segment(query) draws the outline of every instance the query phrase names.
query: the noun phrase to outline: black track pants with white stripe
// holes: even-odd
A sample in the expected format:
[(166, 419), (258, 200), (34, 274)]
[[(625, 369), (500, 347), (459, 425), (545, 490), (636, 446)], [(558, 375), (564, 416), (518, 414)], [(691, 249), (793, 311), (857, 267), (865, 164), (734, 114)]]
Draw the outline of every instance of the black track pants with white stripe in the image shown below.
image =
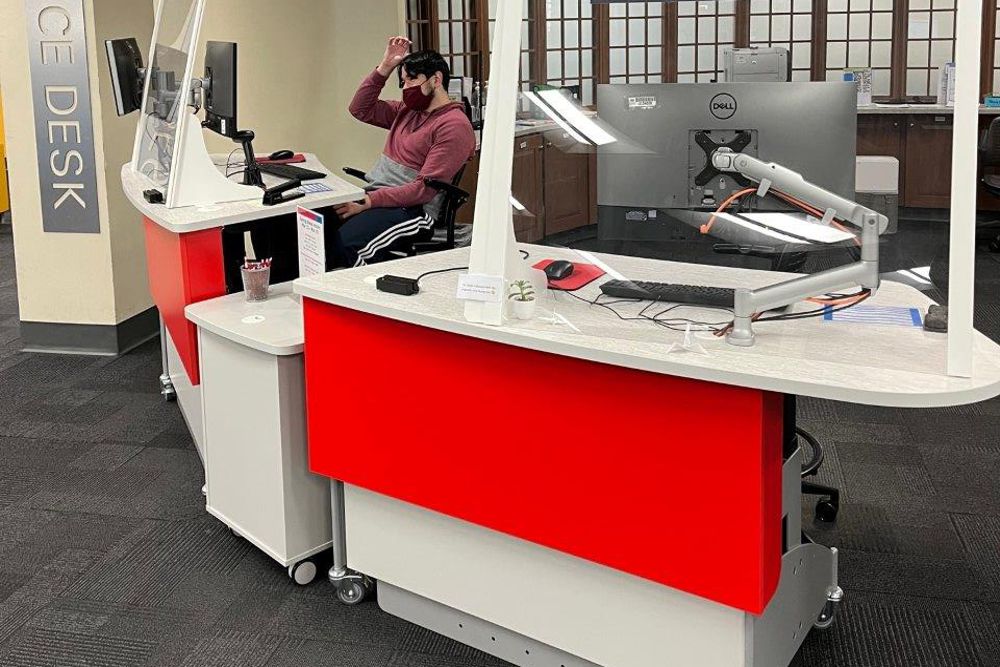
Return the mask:
[(392, 257), (391, 252), (405, 250), (414, 242), (429, 240), (433, 235), (434, 220), (426, 216), (422, 207), (405, 208), (378, 208), (365, 211), (347, 220), (333, 236), (328, 252), (330, 268), (347, 268), (386, 261)]

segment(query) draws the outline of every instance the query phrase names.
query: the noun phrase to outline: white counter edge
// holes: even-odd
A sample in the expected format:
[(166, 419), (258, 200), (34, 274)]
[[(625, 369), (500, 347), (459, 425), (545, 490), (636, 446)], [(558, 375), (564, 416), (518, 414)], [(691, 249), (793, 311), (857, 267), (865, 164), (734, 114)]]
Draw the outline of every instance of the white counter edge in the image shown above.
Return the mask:
[[(958, 383), (962, 381), (971, 385), (968, 389), (925, 392), (896, 393), (874, 392), (860, 387), (839, 387), (795, 380), (765, 377), (738, 372), (704, 368), (672, 362), (667, 359), (656, 360), (614, 352), (597, 350), (586, 346), (521, 335), (506, 329), (449, 320), (386, 307), (315, 289), (296, 280), (293, 288), (295, 293), (314, 300), (382, 317), (452, 333), (552, 354), (661, 374), (761, 390), (884, 407), (911, 408), (927, 408), (950, 407), (980, 402), (1000, 395), (1000, 382), (979, 385), (957, 378), (944, 378)], [(886, 370), (887, 375), (896, 371)]]

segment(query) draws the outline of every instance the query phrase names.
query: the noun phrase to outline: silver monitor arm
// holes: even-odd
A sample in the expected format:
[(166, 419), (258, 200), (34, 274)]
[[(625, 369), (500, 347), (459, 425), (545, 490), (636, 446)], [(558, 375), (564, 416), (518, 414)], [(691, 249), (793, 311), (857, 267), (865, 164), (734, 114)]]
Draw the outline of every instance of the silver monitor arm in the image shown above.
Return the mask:
[(760, 184), (758, 194), (763, 197), (772, 187), (824, 212), (824, 223), (829, 224), (835, 219), (844, 220), (861, 229), (861, 262), (790, 280), (757, 290), (737, 289), (735, 295), (735, 316), (733, 325), (727, 339), (730, 344), (746, 347), (754, 345), (753, 319), (756, 314), (795, 303), (814, 296), (858, 286), (866, 290), (876, 291), (880, 285), (879, 262), (879, 237), (888, 228), (888, 218), (855, 202), (839, 196), (805, 180), (801, 174), (774, 163), (766, 163), (754, 157), (741, 153), (734, 153), (729, 149), (721, 148), (712, 155), (713, 167), (722, 172), (734, 172)]

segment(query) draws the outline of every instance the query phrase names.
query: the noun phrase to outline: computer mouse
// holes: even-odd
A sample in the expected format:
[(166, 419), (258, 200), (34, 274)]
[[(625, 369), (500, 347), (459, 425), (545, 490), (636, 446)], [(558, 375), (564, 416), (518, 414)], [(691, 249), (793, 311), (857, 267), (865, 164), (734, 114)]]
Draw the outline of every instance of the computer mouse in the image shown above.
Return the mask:
[(269, 160), (285, 160), (293, 158), (295, 155), (294, 151), (285, 149), (271, 153), (268, 157)]
[(554, 281), (562, 280), (571, 276), (574, 270), (574, 266), (571, 262), (563, 260), (557, 260), (549, 264), (544, 270), (549, 280)]

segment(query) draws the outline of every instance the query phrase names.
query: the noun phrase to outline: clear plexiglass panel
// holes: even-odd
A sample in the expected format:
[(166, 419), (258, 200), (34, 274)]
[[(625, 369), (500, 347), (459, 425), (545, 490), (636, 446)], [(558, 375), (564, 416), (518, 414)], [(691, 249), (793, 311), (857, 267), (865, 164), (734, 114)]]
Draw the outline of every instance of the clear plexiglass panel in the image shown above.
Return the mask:
[[(597, 84), (593, 109), (579, 104), (569, 90), (538, 86), (520, 96), (511, 180), (514, 200), (514, 228), (529, 267), (544, 268), (554, 259), (572, 262), (573, 273), (553, 290), (535, 274), (536, 314), (525, 321), (512, 315), (519, 289), (508, 284), (511, 316), (504, 326), (619, 341), (623, 350), (650, 344), (661, 354), (689, 354), (670, 346), (682, 344), (687, 333), (712, 357), (739, 360), (780, 351), (803, 364), (836, 363), (846, 357), (884, 369), (907, 369), (933, 357), (944, 372), (945, 336), (922, 330), (929, 304), (943, 299), (949, 279), (946, 258), (947, 222), (910, 220), (897, 225), (898, 164), (888, 160), (857, 166), (858, 112), (855, 84), (838, 81), (770, 83), (650, 82), (647, 70), (628, 75), (628, 64), (618, 83)], [(792, 294), (754, 312), (755, 346), (739, 349), (726, 338), (736, 317), (735, 290), (767, 288), (803, 276), (813, 277), (818, 282), (792, 287)], [(622, 24), (612, 41), (621, 51), (659, 49), (661, 35), (648, 28), (657, 16), (629, 10), (610, 14)], [(766, 7), (790, 19), (767, 24), (767, 39), (795, 39), (795, 16), (809, 16), (806, 5), (773, 1)], [(689, 304), (678, 297), (655, 300), (655, 290), (635, 291), (638, 282), (697, 287)], [(706, 44), (718, 45), (718, 23), (726, 15), (703, 16), (693, 6), (677, 18), (712, 19), (705, 29)], [(868, 354), (887, 338), (900, 341), (893, 354)], [(884, 229), (882, 234), (863, 234), (864, 211)], [(748, 161), (736, 169), (720, 158), (728, 153)], [(828, 270), (854, 271), (865, 266), (867, 273), (829, 277)], [(880, 4), (867, 4), (867, 19), (881, 12)], [(872, 297), (865, 287), (880, 286)]]
[(158, 31), (147, 71), (146, 93), (142, 108), (134, 167), (166, 192), (178, 137), (179, 122), (188, 105), (190, 84), (185, 78), (189, 61), (193, 56), (198, 27), (197, 22), (202, 0), (161, 0)]

